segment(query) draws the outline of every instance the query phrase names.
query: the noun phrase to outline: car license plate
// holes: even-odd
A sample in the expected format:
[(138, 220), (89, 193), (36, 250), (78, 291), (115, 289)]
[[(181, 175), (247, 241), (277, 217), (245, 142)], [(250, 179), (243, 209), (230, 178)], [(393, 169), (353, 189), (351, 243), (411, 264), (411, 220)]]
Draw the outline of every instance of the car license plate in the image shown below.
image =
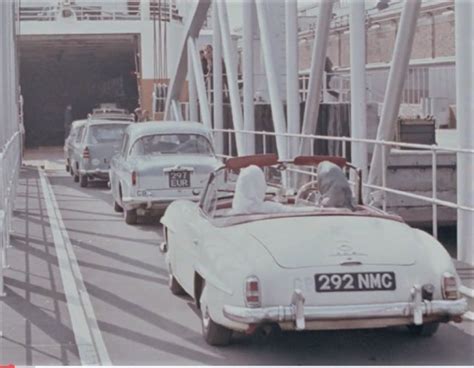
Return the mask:
[(169, 174), (169, 187), (172, 188), (181, 188), (190, 187), (190, 171), (180, 170), (182, 171), (170, 171)]
[(317, 292), (331, 292), (354, 291), (371, 291), (392, 290), (396, 290), (396, 280), (394, 272), (360, 272), (356, 273), (331, 273), (315, 274), (315, 284)]

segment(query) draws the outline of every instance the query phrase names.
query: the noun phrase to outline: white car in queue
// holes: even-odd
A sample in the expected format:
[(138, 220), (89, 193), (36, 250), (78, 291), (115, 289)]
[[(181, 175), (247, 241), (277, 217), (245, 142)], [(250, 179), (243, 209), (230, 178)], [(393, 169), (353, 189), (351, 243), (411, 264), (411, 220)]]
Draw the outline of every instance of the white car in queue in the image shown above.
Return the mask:
[[(184, 200), (173, 202), (160, 220), (164, 226), (164, 243), (160, 246), (169, 269), (169, 283), (172, 294), (190, 294), (201, 311), (203, 337), (210, 345), (227, 345), (233, 330), (251, 334), (256, 331), (287, 330), (304, 330), (376, 328), (404, 325), (414, 334), (427, 336), (435, 333), (440, 322), (459, 321), (467, 307), (466, 300), (461, 298), (458, 290), (460, 281), (450, 256), (439, 242), (427, 233), (410, 227), (399, 217), (362, 203), (360, 171), (340, 157), (313, 156), (297, 157), (293, 162), (279, 162), (274, 154), (232, 158), (212, 173), (199, 203)], [(291, 175), (290, 168), (308, 171), (317, 168), (317, 180), (307, 180), (297, 191), (283, 187), (281, 178)], [(360, 173), (356, 189), (351, 187), (344, 173), (352, 169)]]
[(111, 164), (110, 181), (114, 202), (115, 211), (124, 212), (126, 224), (136, 224), (138, 216), (149, 213), (162, 214), (168, 205), (176, 199), (187, 199), (194, 203), (199, 200), (202, 188), (206, 185), (209, 174), (221, 164), (214, 152), (212, 133), (200, 123), (183, 121), (179, 122), (167, 122), (159, 121), (133, 124), (126, 130), (120, 151), (113, 159)]
[[(81, 187), (87, 187), (89, 182), (93, 180), (108, 181), (111, 159), (115, 153), (119, 150), (124, 131), (131, 122), (121, 121), (88, 119), (85, 123), (81, 124), (77, 127), (77, 132), (72, 142), (72, 153), (70, 157), (70, 169), (75, 182), (79, 182)], [(76, 130), (75, 126), (72, 127)]]

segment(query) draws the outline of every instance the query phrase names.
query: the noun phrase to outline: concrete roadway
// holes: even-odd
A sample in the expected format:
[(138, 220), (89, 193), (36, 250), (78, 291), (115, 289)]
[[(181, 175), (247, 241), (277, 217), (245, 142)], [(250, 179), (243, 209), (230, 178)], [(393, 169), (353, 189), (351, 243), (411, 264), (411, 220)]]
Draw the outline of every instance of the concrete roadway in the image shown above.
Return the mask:
[[(190, 299), (175, 297), (168, 290), (164, 260), (158, 249), (161, 238), (161, 229), (157, 219), (149, 219), (135, 227), (126, 225), (121, 215), (113, 212), (111, 194), (104, 184), (94, 184), (83, 190), (57, 165), (49, 164), (46, 171), (66, 230), (62, 236), (64, 242), (70, 241), (66, 266), (74, 267), (75, 256), (85, 288), (82, 292), (80, 302), (71, 304), (71, 284), (64, 281), (64, 259), (54, 242), (58, 241), (55, 222), (48, 215), (48, 193), (44, 193), (38, 170), (32, 167), (23, 169), (14, 224), (13, 248), (9, 250), (9, 269), (6, 274), (7, 295), (2, 313), (4, 337), (1, 344), (0, 364), (13, 363), (19, 365), (60, 365), (85, 363), (78, 352), (85, 347), (82, 343), (92, 336), (95, 352), (100, 352), (100, 339), (104, 342), (102, 363), (121, 365), (186, 365), (190, 364), (229, 365), (298, 365), (302, 364), (321, 365), (406, 365), (427, 364), (472, 365), (474, 361), (474, 327), (472, 322), (443, 325), (433, 338), (414, 338), (403, 328), (374, 330), (285, 333), (264, 343), (258, 343), (245, 336), (236, 336), (231, 346), (223, 348), (209, 347), (201, 337), (199, 314)], [(89, 335), (78, 336), (78, 315), (85, 314)], [(81, 292), (81, 280), (76, 271), (73, 286)], [(87, 299), (91, 302), (92, 312), (87, 307)], [(94, 331), (95, 319), (99, 329)]]

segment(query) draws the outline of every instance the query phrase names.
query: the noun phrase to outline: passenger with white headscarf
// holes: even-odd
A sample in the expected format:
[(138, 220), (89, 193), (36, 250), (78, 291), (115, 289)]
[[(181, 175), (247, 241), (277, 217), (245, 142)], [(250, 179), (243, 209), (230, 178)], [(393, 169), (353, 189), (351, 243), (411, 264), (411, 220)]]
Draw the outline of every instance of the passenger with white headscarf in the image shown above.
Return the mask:
[(267, 186), (263, 171), (258, 166), (252, 165), (241, 170), (237, 181), (232, 205), (232, 209), (229, 214), (231, 215), (244, 214), (250, 214), (275, 213), (288, 211), (288, 208), (282, 204), (270, 201), (265, 201)]

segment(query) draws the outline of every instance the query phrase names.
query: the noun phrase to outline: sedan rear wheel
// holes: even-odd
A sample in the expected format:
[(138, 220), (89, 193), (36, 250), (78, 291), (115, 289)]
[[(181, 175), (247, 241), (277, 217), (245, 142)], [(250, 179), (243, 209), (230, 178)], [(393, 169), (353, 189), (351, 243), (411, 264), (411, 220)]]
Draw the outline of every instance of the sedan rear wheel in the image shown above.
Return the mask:
[(88, 177), (85, 175), (80, 175), (79, 177), (80, 187), (87, 187), (88, 185)]
[(170, 269), (169, 274), (168, 284), (170, 290), (173, 295), (181, 296), (186, 294), (184, 290), (177, 280), (176, 279)]
[(431, 323), (427, 323), (420, 325), (409, 325), (407, 326), (410, 333), (415, 336), (426, 337), (430, 337), (434, 335), (437, 331), (439, 327), (440, 323), (438, 322), (429, 322)]
[(229, 329), (214, 322), (210, 316), (206, 298), (206, 291), (204, 285), (204, 289), (201, 295), (201, 311), (202, 333), (205, 340), (209, 345), (216, 346), (224, 346), (229, 345), (231, 340), (232, 334), (232, 330)]
[(124, 211), (122, 207), (115, 201), (114, 202), (114, 211), (120, 213), (122, 213)]
[(138, 217), (136, 209), (131, 209), (133, 210), (124, 210), (125, 216), (125, 222), (130, 225), (134, 225), (137, 224)]

